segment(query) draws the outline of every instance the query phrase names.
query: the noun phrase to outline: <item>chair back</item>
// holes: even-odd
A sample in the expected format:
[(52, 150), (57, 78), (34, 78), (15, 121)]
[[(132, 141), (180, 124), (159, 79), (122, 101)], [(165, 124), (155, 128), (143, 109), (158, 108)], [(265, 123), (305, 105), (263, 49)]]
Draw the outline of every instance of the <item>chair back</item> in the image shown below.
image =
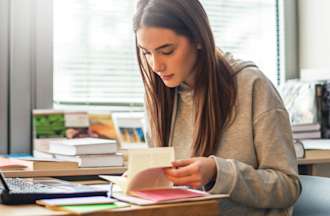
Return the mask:
[(294, 207), (293, 216), (313, 216), (330, 215), (330, 178), (314, 176), (307, 176), (301, 175), (300, 178), (302, 186), (302, 192), (299, 198)]

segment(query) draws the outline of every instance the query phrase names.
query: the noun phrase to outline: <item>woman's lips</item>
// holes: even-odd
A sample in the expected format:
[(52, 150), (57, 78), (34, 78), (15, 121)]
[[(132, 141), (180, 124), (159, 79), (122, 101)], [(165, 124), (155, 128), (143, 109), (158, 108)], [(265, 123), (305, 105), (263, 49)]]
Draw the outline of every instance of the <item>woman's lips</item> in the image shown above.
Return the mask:
[(162, 80), (170, 80), (174, 75), (175, 74), (171, 74), (167, 75), (161, 75)]

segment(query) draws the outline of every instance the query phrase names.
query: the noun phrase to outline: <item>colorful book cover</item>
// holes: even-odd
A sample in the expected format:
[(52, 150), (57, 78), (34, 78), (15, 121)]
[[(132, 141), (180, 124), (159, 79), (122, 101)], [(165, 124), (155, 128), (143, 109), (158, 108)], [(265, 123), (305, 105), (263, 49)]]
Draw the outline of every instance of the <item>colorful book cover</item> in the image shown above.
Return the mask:
[(113, 113), (113, 119), (117, 135), (118, 140), (122, 149), (141, 148), (146, 148), (147, 146), (144, 129), (144, 114), (142, 113), (136, 113), (130, 112), (132, 113)]
[(43, 138), (64, 138), (66, 134), (65, 120), (64, 116), (64, 112), (51, 110), (34, 110), (33, 113), (33, 126), (34, 136), (36, 139)]
[(119, 201), (112, 203), (94, 204), (90, 204), (74, 205), (53, 206), (45, 206), (53, 210), (65, 211), (67, 212), (79, 214), (84, 213), (100, 211), (110, 209), (121, 208), (130, 206), (129, 204), (122, 202), (117, 202)]
[(92, 132), (92, 136), (101, 138), (110, 139), (116, 139), (117, 137), (116, 132), (113, 121), (111, 113), (89, 113), (90, 129), (91, 134)]

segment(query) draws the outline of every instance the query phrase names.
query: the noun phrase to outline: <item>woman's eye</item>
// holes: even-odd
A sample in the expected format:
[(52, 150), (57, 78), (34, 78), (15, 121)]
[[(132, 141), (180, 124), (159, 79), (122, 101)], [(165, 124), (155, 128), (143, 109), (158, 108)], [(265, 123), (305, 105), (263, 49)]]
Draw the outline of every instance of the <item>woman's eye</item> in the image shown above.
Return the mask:
[(167, 55), (171, 55), (174, 51), (175, 50), (170, 50), (168, 51), (162, 51), (162, 54)]

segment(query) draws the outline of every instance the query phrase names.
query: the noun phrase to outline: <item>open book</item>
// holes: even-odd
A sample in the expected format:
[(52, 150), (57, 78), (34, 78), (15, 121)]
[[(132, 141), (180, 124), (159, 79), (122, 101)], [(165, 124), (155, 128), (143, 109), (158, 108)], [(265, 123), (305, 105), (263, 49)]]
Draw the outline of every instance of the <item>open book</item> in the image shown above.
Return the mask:
[(220, 198), (229, 196), (227, 195), (211, 195), (205, 192), (197, 190), (189, 189), (185, 187), (174, 187), (172, 182), (168, 180), (163, 171), (164, 168), (171, 167), (171, 162), (175, 160), (174, 151), (173, 147), (161, 147), (163, 148), (132, 149), (128, 151), (128, 171), (122, 176), (117, 176), (101, 175), (100, 177), (110, 181), (120, 187), (121, 191), (112, 193), (113, 197), (119, 200), (141, 205), (147, 205), (159, 203), (165, 203), (183, 201), (187, 201)]

